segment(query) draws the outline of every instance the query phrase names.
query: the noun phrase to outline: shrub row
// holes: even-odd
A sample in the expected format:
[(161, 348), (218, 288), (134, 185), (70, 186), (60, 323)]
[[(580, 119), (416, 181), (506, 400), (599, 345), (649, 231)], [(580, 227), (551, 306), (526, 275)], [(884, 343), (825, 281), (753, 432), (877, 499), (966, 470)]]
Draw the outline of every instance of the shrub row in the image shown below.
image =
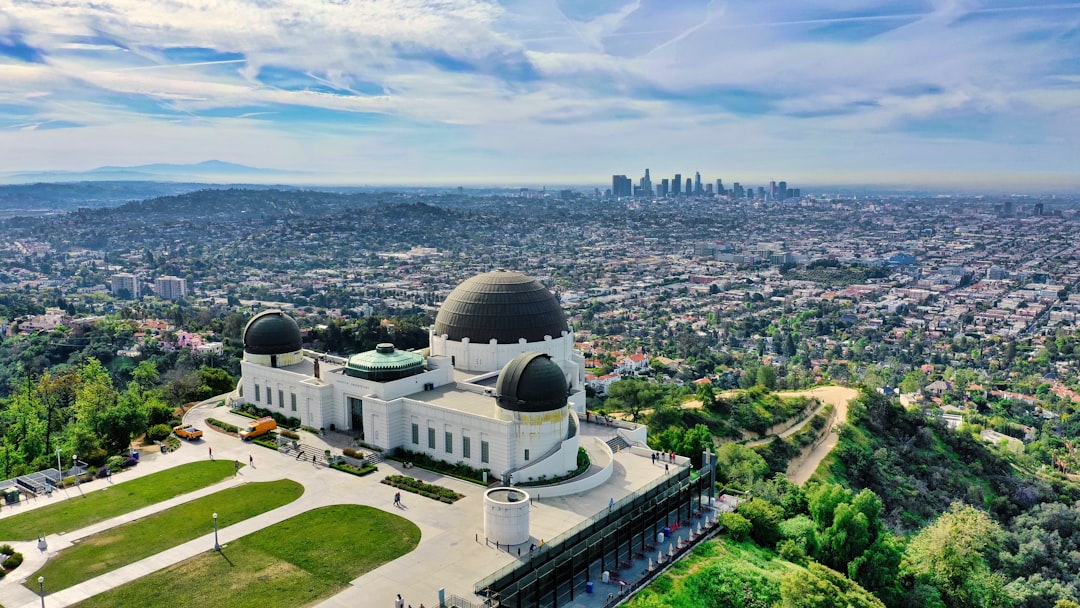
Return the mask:
[(449, 504), (465, 496), (454, 491), (444, 487), (432, 484), (428, 484), (417, 479), (406, 476), (394, 475), (390, 475), (383, 479), (382, 483), (423, 496), (438, 500)]
[(301, 437), (299, 434), (291, 430), (285, 429), (281, 429), (279, 434), (293, 440), (297, 440)]
[(362, 467), (355, 467), (346, 463), (334, 463), (329, 466), (334, 469), (346, 472), (358, 476), (362, 476), (367, 475), (378, 470), (377, 466), (370, 464), (366, 464)]
[(344, 448), (342, 451), (343, 454), (348, 457), (360, 460), (364, 459), (364, 453), (358, 450), (351, 448)]
[(234, 425), (224, 422), (214, 418), (209, 418), (206, 420), (209, 425), (214, 426), (218, 428), (227, 433), (238, 433), (238, 427)]
[(490, 469), (476, 469), (467, 465), (462, 460), (452, 464), (432, 457), (424, 453), (411, 451), (401, 448), (397, 448), (391, 458), (397, 461), (410, 463), (414, 466), (473, 482), (483, 484), (483, 472)]
[(277, 435), (273, 433), (268, 434), (252, 439), (252, 443), (264, 447), (275, 450), (278, 450)]

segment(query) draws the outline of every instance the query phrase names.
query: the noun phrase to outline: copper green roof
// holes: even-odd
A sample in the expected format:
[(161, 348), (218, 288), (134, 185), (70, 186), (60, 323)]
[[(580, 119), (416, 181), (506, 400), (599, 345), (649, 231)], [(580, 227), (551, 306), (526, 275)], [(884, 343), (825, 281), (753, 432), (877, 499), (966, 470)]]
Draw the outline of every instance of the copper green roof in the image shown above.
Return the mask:
[(389, 381), (413, 375), (424, 371), (424, 360), (422, 355), (416, 353), (396, 350), (393, 344), (387, 343), (382, 343), (377, 345), (375, 350), (357, 354), (349, 357), (345, 370), (346, 375), (377, 381)]
[(302, 349), (302, 342), (300, 330), (295, 320), (279, 310), (268, 310), (255, 315), (247, 324), (243, 333), (244, 350), (249, 353), (259, 355), (275, 355), (291, 353)]
[(566, 405), (568, 396), (568, 383), (562, 371), (549, 355), (537, 352), (526, 352), (516, 357), (506, 364), (499, 375), (496, 387), (496, 396), (499, 406), (508, 410), (523, 412), (543, 412), (556, 410)]
[(503, 344), (517, 343), (521, 337), (530, 342), (541, 342), (547, 336), (557, 338), (569, 329), (565, 313), (555, 296), (538, 281), (519, 272), (498, 270), (471, 277), (463, 282), (448, 295), (436, 317), (433, 330), (435, 335), (446, 335), (448, 339), (458, 341), (468, 337), (472, 343), (488, 343), (492, 339)]

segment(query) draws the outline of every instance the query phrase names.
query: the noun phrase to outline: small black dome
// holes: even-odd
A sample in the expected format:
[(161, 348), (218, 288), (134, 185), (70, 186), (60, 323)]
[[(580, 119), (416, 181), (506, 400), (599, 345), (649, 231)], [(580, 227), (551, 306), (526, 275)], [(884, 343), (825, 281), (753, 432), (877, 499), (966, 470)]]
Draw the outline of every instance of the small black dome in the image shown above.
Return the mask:
[(243, 333), (244, 350), (250, 354), (261, 355), (277, 355), (295, 352), (302, 349), (302, 342), (300, 330), (295, 320), (279, 310), (268, 310), (255, 315), (247, 324)]
[(555, 296), (538, 281), (519, 272), (498, 270), (470, 277), (452, 291), (441, 306), (434, 323), (433, 333), (438, 336), (445, 335), (451, 340), (458, 341), (468, 337), (472, 343), (486, 343), (493, 339), (502, 344), (517, 343), (521, 337), (530, 342), (539, 342), (549, 335), (553, 338), (561, 337), (563, 332), (569, 330), (565, 313)]
[(496, 386), (496, 395), (499, 406), (507, 410), (523, 412), (543, 412), (556, 410), (567, 405), (568, 387), (566, 379), (560, 367), (552, 361), (549, 355), (537, 352), (526, 352), (516, 357), (506, 364), (499, 375)]

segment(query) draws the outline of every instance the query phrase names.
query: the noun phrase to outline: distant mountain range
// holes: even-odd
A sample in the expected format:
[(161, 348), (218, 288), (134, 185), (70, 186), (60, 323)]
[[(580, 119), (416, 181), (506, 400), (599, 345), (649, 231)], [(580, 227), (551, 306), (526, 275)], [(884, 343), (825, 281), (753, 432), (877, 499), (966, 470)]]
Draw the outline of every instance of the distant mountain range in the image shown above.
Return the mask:
[(247, 182), (256, 181), (263, 182), (271, 179), (278, 181), (287, 176), (294, 177), (299, 173), (260, 168), (216, 160), (210, 160), (193, 164), (171, 164), (159, 163), (131, 166), (104, 166), (82, 172), (64, 171), (21, 172), (0, 175), (0, 182), (11, 183), (101, 181), (150, 181), (219, 183), (240, 181)]

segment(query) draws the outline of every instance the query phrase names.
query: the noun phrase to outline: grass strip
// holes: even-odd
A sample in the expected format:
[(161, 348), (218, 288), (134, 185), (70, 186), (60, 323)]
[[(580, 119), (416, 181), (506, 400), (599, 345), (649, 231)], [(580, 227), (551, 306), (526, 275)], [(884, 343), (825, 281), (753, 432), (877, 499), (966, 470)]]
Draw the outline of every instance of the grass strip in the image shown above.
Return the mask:
[[(208, 486), (234, 474), (233, 461), (207, 461), (185, 464), (128, 481), (107, 486), (102, 490), (90, 491), (80, 496), (75, 488), (66, 489), (71, 498), (40, 508), (0, 520), (0, 540), (34, 540), (41, 534), (69, 532)], [(94, 484), (108, 484), (103, 479)], [(54, 494), (64, 490), (54, 490)]]
[(350, 581), (413, 550), (419, 542), (420, 530), (415, 524), (399, 516), (370, 507), (357, 505), (336, 505), (309, 511), (229, 543), (220, 554), (209, 551), (76, 604), (80, 608), (128, 608), (132, 606), (181, 604), (187, 608), (290, 608), (313, 605), (346, 587)]
[(27, 587), (33, 590), (38, 576), (44, 576), (53, 591), (66, 588), (171, 548), (214, 531), (212, 513), (218, 513), (218, 527), (224, 528), (296, 500), (304, 493), (301, 484), (290, 480), (250, 483), (220, 491), (99, 533), (86, 538), (50, 559), (42, 569), (27, 578)]

